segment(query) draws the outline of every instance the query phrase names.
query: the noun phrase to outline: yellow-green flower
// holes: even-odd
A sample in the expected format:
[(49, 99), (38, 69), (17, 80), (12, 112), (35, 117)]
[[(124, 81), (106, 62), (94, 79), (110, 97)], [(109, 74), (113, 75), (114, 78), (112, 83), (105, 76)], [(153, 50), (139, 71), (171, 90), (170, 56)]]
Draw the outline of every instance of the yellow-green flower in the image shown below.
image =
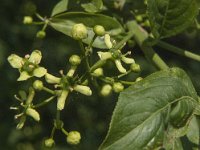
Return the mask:
[(24, 56), (26, 57), (24, 58), (23, 58), (15, 54), (11, 54), (8, 58), (8, 61), (13, 68), (19, 69), (20, 75), (20, 77), (16, 80), (19, 81), (23, 81), (28, 79), (34, 76), (39, 78), (44, 76), (47, 72), (47, 71), (44, 67), (40, 67), (39, 64), (41, 62), (42, 56), (41, 52), (38, 50), (34, 50), (29, 57), (29, 55)]

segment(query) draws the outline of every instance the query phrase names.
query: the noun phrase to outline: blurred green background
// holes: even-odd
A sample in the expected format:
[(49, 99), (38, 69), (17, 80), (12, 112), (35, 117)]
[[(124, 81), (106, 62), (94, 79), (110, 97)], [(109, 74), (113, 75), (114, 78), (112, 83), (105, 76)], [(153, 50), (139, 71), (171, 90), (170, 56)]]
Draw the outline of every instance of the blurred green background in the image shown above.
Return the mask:
[[(55, 103), (52, 103), (46, 107), (42, 107), (39, 111), (41, 115), (41, 120), (39, 124), (31, 120), (27, 120), (25, 127), (20, 131), (15, 129), (17, 123), (14, 119), (15, 112), (9, 109), (9, 107), (19, 104), (12, 96), (20, 90), (27, 90), (27, 84), (15, 81), (19, 75), (17, 71), (11, 68), (7, 62), (7, 58), (11, 53), (15, 53), (21, 56), (28, 54), (34, 49), (38, 49), (42, 51), (43, 55), (42, 65), (49, 69), (47, 70), (56, 75), (60, 69), (66, 70), (68, 59), (71, 54), (79, 54), (80, 52), (76, 42), (62, 34), (55, 31), (49, 27), (47, 29), (47, 36), (44, 40), (36, 39), (35, 34), (42, 28), (39, 26), (27, 26), (22, 23), (24, 15), (33, 15), (36, 11), (43, 16), (49, 16), (53, 7), (58, 1), (41, 0), (19, 0), (15, 1), (11, 0), (1, 0), (0, 7), (0, 84), (1, 82), (0, 91), (0, 149), (5, 150), (37, 150), (44, 149), (42, 142), (44, 138), (48, 137), (51, 131), (53, 120), (55, 116)], [(66, 143), (64, 135), (59, 132), (56, 132), (55, 140), (57, 144), (55, 149), (60, 150), (64, 149), (75, 150), (96, 150), (103, 140), (107, 132), (111, 115), (117, 100), (117, 96), (115, 93), (109, 97), (105, 98), (99, 96), (97, 91), (93, 96), (89, 98), (78, 94), (70, 95), (69, 102), (67, 109), (65, 109), (61, 115), (67, 130), (77, 130), (81, 132), (82, 138), (81, 143), (77, 146), (70, 146)], [(178, 66), (184, 68), (188, 73), (192, 79), (198, 93), (200, 92), (200, 63), (194, 61), (165, 51), (159, 48), (155, 47), (158, 53), (172, 66)], [(199, 48), (200, 36), (200, 32), (191, 28), (182, 34), (167, 40), (170, 43), (185, 49), (188, 49), (196, 53), (200, 54)], [(115, 8), (117, 7), (113, 4), (114, 0), (104, 2), (108, 9), (104, 13), (116, 17), (122, 21), (133, 17), (128, 13), (136, 8), (143, 11), (141, 1), (135, 1), (127, 0), (127, 2), (122, 10)], [(138, 76), (144, 77), (148, 74), (156, 70), (153, 66), (149, 65), (143, 57), (143, 55), (137, 47), (130, 49), (127, 45), (126, 50), (133, 50), (133, 56), (137, 62), (141, 64), (143, 72), (140, 74), (133, 74), (126, 78), (134, 80)], [(70, 9), (73, 10), (80, 10), (80, 8), (76, 5), (71, 4)], [(40, 93), (37, 97), (40, 100), (48, 96)], [(107, 69), (113, 69), (108, 66)], [(84, 3), (88, 1), (80, 1)]]

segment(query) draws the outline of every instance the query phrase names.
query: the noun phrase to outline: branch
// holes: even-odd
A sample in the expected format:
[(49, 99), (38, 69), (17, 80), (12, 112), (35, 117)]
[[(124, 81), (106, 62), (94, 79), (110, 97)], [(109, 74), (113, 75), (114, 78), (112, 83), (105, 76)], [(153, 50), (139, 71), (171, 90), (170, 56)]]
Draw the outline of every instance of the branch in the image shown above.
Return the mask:
[(151, 46), (145, 45), (145, 42), (148, 38), (148, 34), (141, 26), (136, 23), (138, 22), (132, 21), (131, 21), (127, 23), (127, 26), (131, 33), (132, 31), (133, 35), (133, 36), (137, 43), (140, 47), (143, 52), (148, 60), (152, 62), (155, 66), (161, 70), (167, 69), (168, 67), (168, 66), (160, 56), (155, 52)]
[(175, 53), (186, 57), (200, 62), (200, 55), (198, 55), (189, 51), (185, 50), (169, 44), (165, 42), (161, 41), (160, 40), (157, 44), (158, 46), (162, 48)]

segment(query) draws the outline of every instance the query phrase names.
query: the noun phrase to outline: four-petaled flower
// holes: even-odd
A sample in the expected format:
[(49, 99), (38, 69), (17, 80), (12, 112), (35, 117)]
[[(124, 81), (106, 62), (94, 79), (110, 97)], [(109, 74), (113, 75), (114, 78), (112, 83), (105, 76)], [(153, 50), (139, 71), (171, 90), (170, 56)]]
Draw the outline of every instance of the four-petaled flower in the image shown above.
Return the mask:
[(8, 58), (8, 60), (10, 64), (13, 68), (19, 69), (20, 75), (17, 81), (23, 81), (28, 79), (34, 76), (39, 78), (44, 76), (47, 72), (47, 71), (44, 67), (40, 67), (39, 64), (41, 62), (42, 56), (41, 52), (38, 50), (34, 50), (29, 57), (29, 55), (24, 56), (26, 57), (24, 58), (23, 58), (15, 54), (11, 54)]

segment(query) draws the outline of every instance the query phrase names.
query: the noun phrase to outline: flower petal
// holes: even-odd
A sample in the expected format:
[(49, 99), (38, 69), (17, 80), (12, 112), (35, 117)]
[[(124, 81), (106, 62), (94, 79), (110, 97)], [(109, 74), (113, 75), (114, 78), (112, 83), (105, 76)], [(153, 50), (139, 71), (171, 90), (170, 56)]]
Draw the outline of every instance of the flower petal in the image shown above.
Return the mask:
[(18, 69), (22, 67), (24, 63), (23, 60), (24, 59), (19, 56), (15, 54), (11, 54), (8, 58), (9, 59), (7, 59), (10, 64), (13, 68), (18, 68)]
[(43, 67), (39, 67), (35, 69), (34, 68), (33, 74), (34, 76), (39, 78), (43, 76), (47, 73), (47, 70)]
[(19, 81), (24, 81), (30, 78), (31, 76), (25, 71), (24, 71), (20, 73), (20, 77), (16, 80)]
[(100, 52), (97, 52), (99, 57), (100, 57), (101, 60), (106, 60), (112, 58), (112, 54), (109, 52), (104, 52), (98, 51)]
[(39, 64), (41, 62), (42, 56), (41, 51), (38, 50), (34, 50), (31, 54), (29, 60), (29, 62), (31, 62), (35, 64)]

